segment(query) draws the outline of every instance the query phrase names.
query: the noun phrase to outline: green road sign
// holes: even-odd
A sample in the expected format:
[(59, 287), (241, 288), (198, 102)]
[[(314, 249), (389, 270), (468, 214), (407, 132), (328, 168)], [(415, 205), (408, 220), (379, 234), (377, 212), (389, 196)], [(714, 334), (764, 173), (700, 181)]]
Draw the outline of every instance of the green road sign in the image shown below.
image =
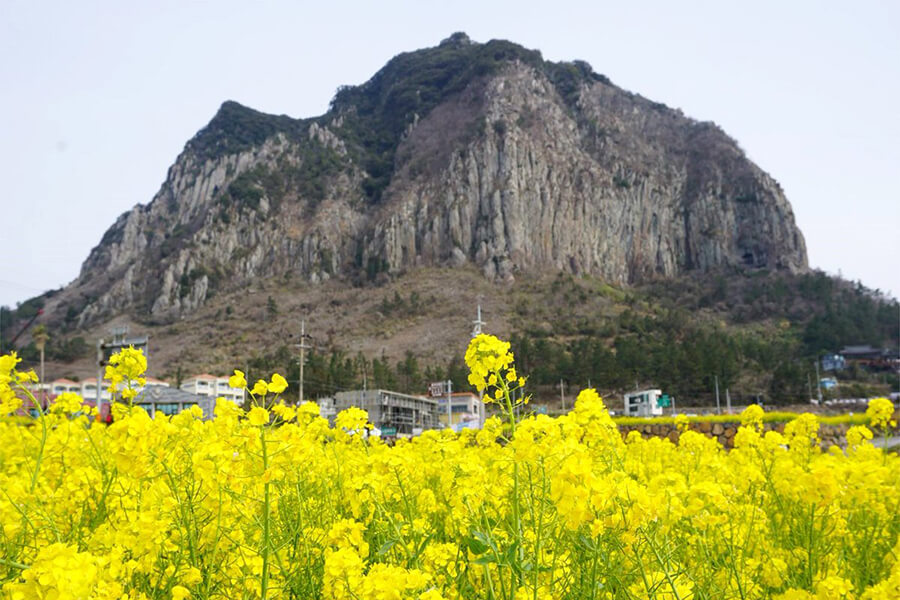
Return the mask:
[(397, 433), (397, 428), (395, 427), (385, 427), (381, 429), (381, 435), (384, 436), (395, 436)]
[(670, 395), (664, 394), (658, 398), (657, 403), (658, 407), (665, 408), (671, 406)]

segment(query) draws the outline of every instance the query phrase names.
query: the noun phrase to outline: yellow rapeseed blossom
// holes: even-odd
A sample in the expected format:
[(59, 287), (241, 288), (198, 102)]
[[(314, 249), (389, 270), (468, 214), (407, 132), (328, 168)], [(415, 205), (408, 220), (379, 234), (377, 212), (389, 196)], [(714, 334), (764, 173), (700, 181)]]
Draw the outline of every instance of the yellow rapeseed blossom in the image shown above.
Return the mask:
[(16, 366), (22, 360), (17, 356), (16, 352), (12, 352), (5, 355), (0, 355), (0, 384), (7, 383), (12, 380), (11, 374), (14, 370)]
[(762, 425), (762, 420), (765, 413), (762, 407), (757, 404), (751, 404), (744, 409), (740, 415), (740, 421), (743, 425), (755, 428), (760, 429)]
[(258, 379), (255, 383), (251, 391), (254, 396), (265, 396), (268, 391), (268, 385), (266, 381), (262, 379)]
[(69, 414), (81, 411), (83, 407), (83, 400), (81, 396), (73, 392), (64, 392), (55, 398), (54, 402), (51, 408), (54, 411)]
[(468, 379), (469, 383), (485, 394), (483, 396), (485, 402), (494, 402), (502, 406), (515, 430), (514, 408), (528, 404), (530, 397), (522, 394), (520, 388), (524, 387), (526, 379), (518, 375), (514, 366), (514, 357), (510, 349), (510, 344), (488, 334), (479, 334), (471, 340), (465, 355), (465, 360), (470, 372)]
[(253, 406), (248, 413), (248, 420), (252, 425), (257, 426), (268, 424), (270, 418), (269, 413), (266, 409), (258, 406)]
[(297, 411), (295, 408), (287, 406), (283, 404), (278, 404), (272, 407), (272, 411), (283, 421), (290, 421), (296, 417)]
[(480, 334), (471, 340), (465, 355), (465, 361), (470, 371), (468, 381), (481, 392), (489, 386), (496, 385), (497, 379), (509, 369), (515, 359), (510, 351), (510, 343), (501, 341), (494, 336), (486, 334)]
[(883, 397), (871, 399), (866, 411), (867, 418), (868, 417), (873, 428), (896, 427), (896, 422), (892, 420), (895, 408), (891, 400)]
[(271, 381), (267, 385), (267, 389), (269, 393), (278, 394), (282, 393), (288, 386), (287, 381), (279, 374), (276, 373), (272, 375)]
[(873, 438), (873, 433), (869, 428), (863, 425), (856, 425), (849, 428), (846, 435), (846, 439), (849, 447), (854, 448), (865, 442)]
[(852, 583), (840, 577), (834, 576), (829, 576), (816, 584), (816, 600), (852, 600), (856, 597), (853, 594), (853, 587)]
[(190, 597), (191, 593), (185, 586), (177, 585), (172, 588), (171, 593), (172, 600), (183, 600)]
[[(676, 420), (681, 434), (665, 440), (634, 430), (624, 439), (596, 390), (581, 390), (570, 412), (558, 417), (510, 414), (511, 392), (525, 384), (507, 344), (486, 336), (469, 347), (474, 376), (491, 399), (499, 389), (504, 417), (490, 416), (481, 430), (431, 431), (390, 444), (366, 434), (370, 415), (357, 407), (340, 412), (331, 426), (311, 401), (296, 407), (271, 401), (287, 384), (276, 376), (258, 382), (250, 411), (220, 397), (213, 418), (205, 421), (198, 406), (173, 417), (159, 413), (152, 419), (140, 406), (114, 405), (111, 426), (89, 421), (77, 395), (61, 395), (39, 417), (0, 417), (0, 599), (52, 599), (123, 600), (309, 598), (356, 600), (668, 599), (767, 600), (896, 600), (900, 595), (900, 456), (871, 443), (872, 429), (859, 424), (846, 430), (848, 449), (821, 450), (816, 416), (800, 415), (780, 432), (761, 429), (768, 416), (757, 406), (744, 412), (731, 449)], [(15, 355), (0, 356), (0, 407), (33, 401)], [(872, 403), (871, 427), (890, 428), (891, 415), (884, 403)], [(122, 369), (121, 384), (135, 383), (136, 370)], [(247, 387), (243, 372), (232, 383)]]
[(234, 374), (229, 377), (229, 387), (237, 389), (243, 389), (247, 387), (247, 381), (245, 377), (245, 372), (238, 370), (234, 370)]
[(143, 376), (147, 368), (147, 361), (142, 350), (130, 346), (112, 355), (106, 368), (104, 377), (110, 381), (110, 392), (115, 393), (121, 389), (123, 384), (128, 393), (122, 392), (123, 398), (130, 400), (135, 394), (132, 386), (142, 386), (147, 383)]
[(364, 410), (355, 407), (351, 407), (340, 412), (337, 416), (335, 422), (336, 427), (348, 431), (361, 431), (369, 427), (368, 420), (368, 413)]

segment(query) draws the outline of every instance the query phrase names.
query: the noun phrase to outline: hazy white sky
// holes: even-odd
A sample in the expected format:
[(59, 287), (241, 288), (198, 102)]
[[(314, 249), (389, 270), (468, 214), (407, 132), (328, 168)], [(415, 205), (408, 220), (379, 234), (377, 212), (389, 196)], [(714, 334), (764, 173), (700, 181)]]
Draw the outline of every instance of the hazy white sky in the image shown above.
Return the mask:
[(149, 203), (185, 142), (211, 118), (223, 100), (232, 99), (262, 111), (304, 117), (322, 114), (338, 85), (362, 83), (396, 53), (434, 45), (454, 31), (466, 31), (476, 42), (502, 37), (539, 50), (550, 60), (584, 59), (620, 86), (682, 110), (690, 117), (718, 122), (754, 160), (782, 183), (807, 242), (811, 265), (899, 295), (900, 291), (900, 185), (900, 2), (753, 1), (739, 8), (733, 2), (469, 2), (186, 2), (52, 2), (1, 0), (0, 5), (0, 238), (4, 252), (0, 277), (0, 304), (11, 305), (74, 279), (88, 253), (117, 216), (138, 203)]

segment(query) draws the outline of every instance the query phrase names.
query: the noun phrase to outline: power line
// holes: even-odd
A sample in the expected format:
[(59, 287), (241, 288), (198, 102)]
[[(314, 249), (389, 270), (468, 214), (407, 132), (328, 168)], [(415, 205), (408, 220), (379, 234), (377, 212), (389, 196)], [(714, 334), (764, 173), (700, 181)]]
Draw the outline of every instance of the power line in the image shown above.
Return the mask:
[(8, 280), (0, 279), (0, 284), (2, 284), (17, 287), (17, 288), (31, 291), (35, 291), (43, 293), (50, 291), (53, 289), (43, 289), (34, 287), (30, 285)]
[[(359, 388), (353, 387), (345, 387), (329, 382), (325, 380), (321, 380), (307, 377), (305, 380), (307, 383), (311, 383), (321, 387), (329, 388), (336, 391), (352, 391)], [(299, 380), (289, 380), (290, 383), (299, 383)]]

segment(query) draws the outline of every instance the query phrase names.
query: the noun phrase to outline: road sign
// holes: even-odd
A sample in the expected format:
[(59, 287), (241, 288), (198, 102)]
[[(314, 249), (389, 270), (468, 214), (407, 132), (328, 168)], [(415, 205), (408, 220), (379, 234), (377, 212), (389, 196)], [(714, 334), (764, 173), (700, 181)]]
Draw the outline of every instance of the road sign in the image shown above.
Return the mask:
[(381, 428), (381, 435), (384, 436), (396, 436), (397, 432), (397, 428), (395, 427), (385, 427)]
[(663, 394), (657, 399), (657, 404), (659, 407), (664, 408), (671, 406), (670, 398), (668, 394)]
[(432, 397), (441, 397), (447, 395), (447, 386), (448, 382), (444, 381), (439, 382), (434, 382), (429, 385), (429, 395)]

